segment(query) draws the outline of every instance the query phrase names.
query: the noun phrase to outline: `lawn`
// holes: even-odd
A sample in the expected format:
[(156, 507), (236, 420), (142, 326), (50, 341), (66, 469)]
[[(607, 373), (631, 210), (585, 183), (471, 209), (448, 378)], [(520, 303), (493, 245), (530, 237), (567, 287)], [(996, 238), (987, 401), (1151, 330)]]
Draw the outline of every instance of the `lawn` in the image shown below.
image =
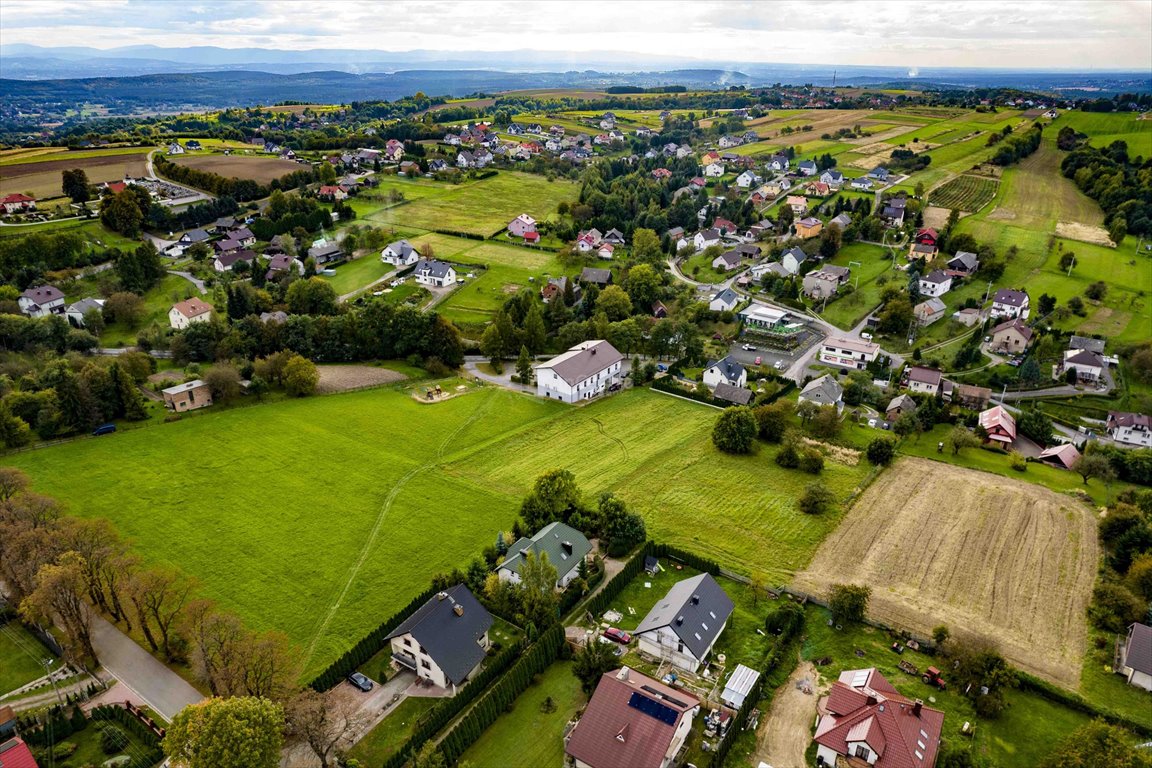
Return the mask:
[(463, 275), (467, 275), (467, 265), (482, 265), (486, 268), (452, 293), (438, 308), (444, 316), (458, 323), (471, 324), (487, 323), (508, 298), (526, 287), (538, 288), (550, 277), (562, 275), (565, 269), (551, 252), (528, 248), (491, 243), (477, 244), (472, 240), (432, 234), (417, 239), (416, 244), (429, 243), (440, 257), (464, 265)]
[[(507, 712), (501, 715), (461, 757), (460, 763), (482, 768), (561, 768), (564, 764), (564, 728), (586, 702), (578, 680), (572, 672), (572, 661), (557, 661), (537, 677), (530, 687), (515, 700)], [(542, 707), (549, 698), (555, 706), (550, 713)]]
[(129, 745), (124, 751), (110, 755), (106, 754), (101, 747), (99, 726), (105, 721), (89, 721), (87, 727), (82, 731), (69, 736), (63, 741), (77, 745), (77, 750), (66, 760), (56, 759), (55, 764), (58, 768), (80, 768), (84, 766), (92, 766), (103, 765), (106, 761), (119, 755), (139, 756), (143, 754), (145, 749), (139, 738), (126, 728), (118, 724), (114, 724), (129, 738)]
[[(709, 441), (716, 410), (640, 389), (577, 409), (489, 387), (433, 405), (420, 404), (399, 386), (219, 411), (114, 436), (110, 441), (79, 441), (11, 456), (6, 462), (27, 470), (37, 491), (60, 498), (72, 515), (108, 518), (147, 561), (177, 565), (200, 582), (200, 593), (239, 615), (252, 629), (280, 629), (299, 645), (306, 672), (315, 673), (426, 587), (432, 575), (463, 565), (513, 522), (523, 495), (537, 476), (556, 467), (571, 468), (589, 499), (614, 490), (645, 518), (650, 535), (779, 583), (804, 566), (841, 515), (806, 516), (797, 509), (795, 501), (812, 476), (777, 467), (772, 446), (750, 456), (722, 455)], [(867, 474), (867, 465), (849, 467), (829, 461), (821, 479), (845, 499)], [(703, 509), (715, 525), (700, 526)], [(188, 459), (189, 445), (199, 446), (195, 460)]]
[[(100, 337), (102, 347), (115, 347), (134, 344), (139, 332), (155, 323), (163, 327), (168, 327), (168, 314), (173, 304), (190, 297), (200, 295), (196, 288), (183, 277), (168, 274), (164, 276), (158, 285), (144, 294), (144, 312), (140, 321), (132, 325), (122, 322), (108, 323)], [(69, 295), (66, 300), (73, 301), (83, 297)], [(95, 295), (94, 291), (89, 291), (84, 295)], [(210, 296), (201, 298), (210, 301)], [(87, 285), (82, 282), (80, 286)]]
[(335, 267), (336, 275), (326, 278), (339, 295), (344, 295), (365, 287), (387, 274), (395, 270), (396, 266), (382, 262), (378, 253), (371, 252)]
[(1053, 136), (1063, 125), (1068, 125), (1089, 136), (1089, 143), (1095, 146), (1104, 147), (1117, 140), (1124, 141), (1128, 144), (1129, 153), (1131, 157), (1142, 156), (1146, 158), (1152, 155), (1152, 121), (1141, 119), (1140, 113), (1110, 113), (1076, 112), (1062, 112), (1060, 117), (1053, 121)]
[(9, 692), (43, 676), (46, 672), (40, 662), (44, 659), (53, 657), (51, 653), (26, 629), (17, 620), (0, 624), (0, 695)]
[(553, 214), (561, 201), (573, 202), (579, 191), (575, 183), (563, 180), (549, 181), (540, 176), (500, 170), (496, 176), (478, 181), (462, 183), (446, 190), (441, 194), (428, 196), (414, 200), (401, 208), (388, 210), (394, 216), (388, 220), (401, 222), (405, 225), (430, 230), (460, 232), (487, 237), (494, 236), (519, 214), (526, 212), (539, 220)]
[[(1029, 692), (1008, 691), (1009, 708), (998, 720), (986, 720), (977, 717), (970, 701), (953, 687), (940, 691), (899, 670), (896, 663), (903, 658), (922, 670), (931, 665), (941, 665), (938, 659), (908, 649), (899, 657), (889, 649), (892, 639), (885, 633), (870, 627), (848, 627), (840, 631), (831, 627), (826, 610), (812, 605), (808, 610), (805, 641), (802, 652), (803, 659), (812, 660), (830, 657), (831, 663), (818, 669), (823, 683), (830, 684), (844, 670), (875, 667), (906, 697), (920, 700), (946, 713), (941, 737), (950, 744), (970, 743), (977, 753), (985, 755), (999, 768), (1030, 768), (1043, 763), (1041, 758), (1072, 731), (1088, 723), (1091, 717)], [(970, 741), (960, 734), (960, 728), (966, 720), (977, 727)]]
[(407, 697), (383, 720), (348, 752), (348, 757), (360, 760), (364, 766), (379, 766), (410, 738), (421, 718), (440, 700), (432, 697)]
[(838, 327), (848, 329), (854, 327), (870, 312), (880, 304), (880, 295), (884, 286), (877, 283), (880, 276), (887, 274), (899, 284), (902, 274), (893, 272), (890, 251), (879, 246), (861, 243), (855, 243), (842, 248), (829, 264), (851, 268), (852, 273), (848, 284), (854, 287), (852, 293), (828, 303), (821, 316)]
[(681, 268), (682, 273), (699, 282), (716, 283), (721, 283), (727, 280), (733, 273), (712, 268), (712, 257), (703, 253), (694, 254), (686, 259)]

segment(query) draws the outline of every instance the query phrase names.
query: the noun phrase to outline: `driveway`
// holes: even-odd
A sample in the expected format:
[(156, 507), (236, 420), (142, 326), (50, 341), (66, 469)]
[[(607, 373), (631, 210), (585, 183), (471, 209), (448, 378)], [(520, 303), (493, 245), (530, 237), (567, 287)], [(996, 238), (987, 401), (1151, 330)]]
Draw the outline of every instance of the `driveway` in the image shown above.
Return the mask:
[(195, 277), (190, 273), (185, 271), (169, 270), (169, 273), (183, 278), (194, 285), (202, 295), (208, 292), (204, 281)]
[(148, 653), (115, 626), (102, 617), (94, 614), (92, 618), (92, 641), (98, 657), (105, 670), (114, 676), (127, 688), (165, 719), (170, 720), (186, 706), (200, 701), (205, 697), (186, 681)]

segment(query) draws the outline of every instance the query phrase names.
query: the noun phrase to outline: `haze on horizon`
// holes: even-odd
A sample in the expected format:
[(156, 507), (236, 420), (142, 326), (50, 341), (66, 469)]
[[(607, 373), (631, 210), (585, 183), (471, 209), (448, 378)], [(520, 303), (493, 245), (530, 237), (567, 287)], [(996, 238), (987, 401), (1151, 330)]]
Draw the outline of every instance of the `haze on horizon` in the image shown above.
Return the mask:
[(442, 51), (455, 58), (494, 51), (533, 50), (553, 59), (570, 58), (574, 69), (608, 51), (709, 61), (967, 68), (1152, 71), (1152, 0), (1067, 1), (1009, 0), (965, 0), (861, 2), (782, 0), (491, 0), (464, 13), (459, 4), (432, 0), (393, 2), (358, 0), (193, 0), (187, 3), (163, 0), (0, 0), (0, 43), (107, 48), (137, 45), (168, 47), (209, 46), (282, 50), (347, 49), (401, 52), (415, 49)]

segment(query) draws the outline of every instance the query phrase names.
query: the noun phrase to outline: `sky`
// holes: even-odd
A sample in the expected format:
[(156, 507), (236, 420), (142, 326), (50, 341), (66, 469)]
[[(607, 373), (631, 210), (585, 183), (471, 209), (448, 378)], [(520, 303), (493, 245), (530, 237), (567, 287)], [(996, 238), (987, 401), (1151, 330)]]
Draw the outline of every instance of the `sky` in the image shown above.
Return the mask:
[(210, 45), (232, 48), (310, 49), (439, 50), (456, 53), (534, 49), (551, 52), (627, 51), (642, 55), (682, 56), (712, 61), (949, 67), (1152, 70), (1152, 0), (854, 0), (486, 0), (480, 3), (432, 0), (0, 0), (0, 42), (55, 46), (77, 45), (104, 48), (143, 44), (171, 47)]

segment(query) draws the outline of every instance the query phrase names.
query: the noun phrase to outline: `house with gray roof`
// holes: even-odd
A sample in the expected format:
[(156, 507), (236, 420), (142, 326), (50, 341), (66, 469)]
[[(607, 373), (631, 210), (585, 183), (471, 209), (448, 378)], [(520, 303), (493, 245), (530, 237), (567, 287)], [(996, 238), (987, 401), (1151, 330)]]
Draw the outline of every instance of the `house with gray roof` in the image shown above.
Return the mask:
[(605, 340), (590, 340), (572, 347), (568, 351), (534, 367), (538, 396), (559, 400), (570, 403), (593, 398), (606, 392), (620, 382), (623, 375), (622, 369), (623, 355)]
[(85, 315), (91, 311), (102, 311), (105, 299), (85, 298), (67, 306), (65, 310), (66, 317), (75, 327), (82, 328), (85, 326)]
[(21, 312), (30, 317), (43, 317), (55, 314), (61, 314), (65, 312), (65, 296), (61, 290), (51, 285), (42, 285), (26, 289), (18, 298), (18, 304)]
[(1121, 663), (1117, 671), (1126, 677), (1128, 684), (1141, 688), (1148, 691), (1152, 691), (1152, 627), (1141, 623), (1134, 623), (1129, 626), (1128, 634), (1121, 651)]
[(392, 661), (395, 668), (412, 670), (420, 678), (455, 695), (460, 687), (478, 672), (489, 647), (488, 631), (494, 620), (465, 585), (461, 584), (435, 594), (387, 636), (392, 648)]
[(747, 383), (747, 370), (734, 358), (730, 356), (710, 363), (703, 373), (703, 381), (709, 388), (714, 388), (722, 382), (737, 387), (745, 387)]
[(1071, 335), (1069, 342), (1068, 349), (1073, 350), (1082, 350), (1094, 353), (1103, 356), (1105, 349), (1105, 340), (1075, 335)]
[(825, 374), (806, 385), (798, 397), (798, 402), (811, 402), (819, 406), (835, 406), (839, 412), (843, 407), (843, 388), (831, 374)]
[(586, 537), (579, 531), (561, 522), (552, 522), (531, 537), (523, 537), (510, 546), (504, 560), (496, 570), (500, 580), (518, 584), (520, 580), (520, 570), (525, 562), (525, 555), (530, 553), (538, 559), (545, 556), (550, 564), (556, 568), (558, 576), (556, 587), (564, 590), (579, 574), (579, 566), (592, 551), (592, 546)]
[(706, 573), (677, 582), (640, 623), (633, 635), (638, 641), (639, 650), (659, 659), (668, 661), (674, 666), (695, 673), (708, 657), (716, 641), (724, 630), (734, 608), (733, 602), (711, 575)]
[(381, 261), (399, 267), (415, 264), (420, 259), (419, 254), (414, 246), (405, 239), (401, 239), (386, 246), (381, 253)]
[(970, 252), (958, 251), (946, 264), (948, 270), (963, 276), (971, 275), (979, 268), (979, 260), (976, 254)]
[(710, 298), (709, 305), (709, 310), (721, 312), (733, 310), (740, 302), (740, 296), (730, 288), (726, 288)]
[(444, 287), (452, 285), (456, 282), (456, 273), (451, 264), (433, 259), (421, 259), (416, 263), (413, 273), (416, 283), (438, 287)]
[(808, 257), (804, 251), (798, 247), (792, 247), (783, 252), (780, 263), (789, 274), (794, 275), (799, 272), (803, 264), (807, 261)]
[(713, 396), (717, 399), (736, 405), (747, 406), (752, 402), (754, 394), (751, 390), (722, 382), (717, 384), (713, 392)]
[(586, 267), (582, 269), (579, 279), (580, 283), (596, 285), (600, 287), (604, 287), (611, 284), (613, 279), (611, 270)]

